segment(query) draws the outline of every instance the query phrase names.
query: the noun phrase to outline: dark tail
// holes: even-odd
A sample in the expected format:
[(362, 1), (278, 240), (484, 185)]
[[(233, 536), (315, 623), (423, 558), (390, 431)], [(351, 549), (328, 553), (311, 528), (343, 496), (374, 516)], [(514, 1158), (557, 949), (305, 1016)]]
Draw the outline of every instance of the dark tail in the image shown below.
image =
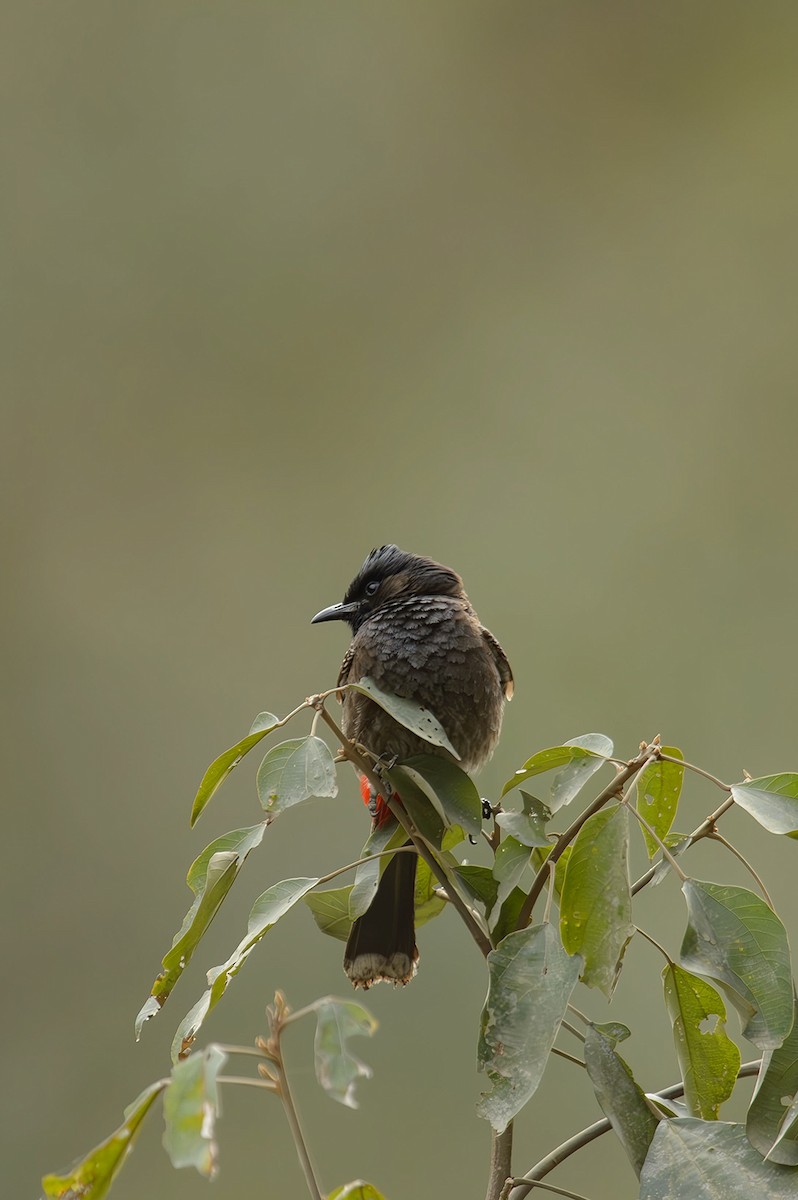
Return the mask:
[(344, 970), (355, 987), (369, 988), (372, 984), (381, 980), (404, 984), (413, 977), (418, 951), (415, 943), (414, 900), (417, 854), (402, 851), (392, 858), (382, 875), (373, 901), (366, 913), (354, 922), (345, 949)]

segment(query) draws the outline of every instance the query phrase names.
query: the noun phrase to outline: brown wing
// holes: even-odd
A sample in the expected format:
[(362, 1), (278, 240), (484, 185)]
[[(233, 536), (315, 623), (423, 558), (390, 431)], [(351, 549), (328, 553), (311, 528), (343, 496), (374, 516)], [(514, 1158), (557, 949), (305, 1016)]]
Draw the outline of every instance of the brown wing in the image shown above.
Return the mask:
[(355, 651), (354, 640), (350, 645), (341, 665), (337, 681), (337, 686), (342, 686), (348, 682), (348, 677)]
[(511, 668), (508, 660), (498, 640), (483, 625), (482, 634), (493, 656), (499, 675), (505, 697), (508, 701), (512, 699), (514, 691), (514, 682)]

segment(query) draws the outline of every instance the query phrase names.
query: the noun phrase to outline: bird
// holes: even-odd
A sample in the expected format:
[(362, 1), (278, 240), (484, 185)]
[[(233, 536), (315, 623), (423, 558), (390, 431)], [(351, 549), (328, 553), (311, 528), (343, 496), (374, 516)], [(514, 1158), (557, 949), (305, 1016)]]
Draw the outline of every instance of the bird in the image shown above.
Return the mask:
[[(457, 754), (460, 768), (475, 771), (489, 759), (499, 738), (505, 701), (512, 698), (514, 683), (509, 661), (497, 639), (482, 625), (466, 593), (461, 577), (450, 567), (390, 544), (371, 550), (340, 601), (316, 613), (311, 624), (341, 620), (349, 624), (353, 635), (339, 672), (337, 687), (369, 678), (383, 691), (421, 704), (438, 719)], [(418, 956), (414, 924), (414, 896), (417, 854), (407, 851), (393, 855), (382, 874), (376, 894), (368, 910), (354, 921), (345, 949), (344, 970), (354, 987), (367, 989), (379, 980), (404, 985), (415, 975)], [(454, 761), (447, 749), (429, 743), (400, 724), (368, 696), (351, 688), (342, 692), (342, 732), (381, 760), (402, 761), (416, 754), (437, 754)], [(373, 796), (364, 776), (360, 786), (371, 807), (374, 827), (386, 817), (378, 796)]]

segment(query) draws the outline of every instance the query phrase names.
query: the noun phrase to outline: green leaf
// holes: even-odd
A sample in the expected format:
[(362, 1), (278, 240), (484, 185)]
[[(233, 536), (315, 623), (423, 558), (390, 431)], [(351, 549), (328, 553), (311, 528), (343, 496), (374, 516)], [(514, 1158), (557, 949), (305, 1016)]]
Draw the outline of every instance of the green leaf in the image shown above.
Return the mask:
[[(637, 810), (663, 842), (671, 827), (676, 813), (683, 781), (684, 766), (670, 761), (654, 760), (640, 773), (637, 780)], [(649, 857), (653, 859), (659, 848), (659, 844), (646, 830), (642, 829)], [(662, 752), (683, 760), (683, 753), (676, 747), (662, 747)]]
[(337, 780), (333, 758), (328, 746), (322, 739), (311, 735), (305, 738), (288, 740), (271, 749), (263, 759), (257, 773), (257, 787), (260, 801), (264, 809), (271, 814), (279, 813), (312, 797), (334, 797), (337, 793)]
[(429, 794), (448, 826), (459, 825), (466, 834), (479, 835), (482, 829), (482, 800), (472, 780), (460, 767), (446, 759), (431, 754), (414, 756), (401, 762), (401, 767)]
[(526, 894), (520, 887), (514, 887), (500, 908), (498, 915), (495, 919), (491, 932), (492, 940), (497, 945), (511, 933), (515, 931)]
[[(368, 862), (362, 863), (356, 870), (354, 882), (351, 888), (349, 903), (349, 920), (353, 921), (365, 913), (373, 900), (376, 893), (379, 881), (390, 859), (385, 853), (381, 858), (374, 857)], [(371, 832), (361, 852), (361, 857), (375, 856), (393, 848), (398, 848), (406, 843), (407, 835), (394, 819), (386, 821)]]
[(317, 1014), (317, 1025), (314, 1045), (316, 1074), (320, 1084), (332, 1098), (351, 1108), (358, 1107), (354, 1092), (358, 1078), (371, 1078), (372, 1070), (352, 1054), (347, 1045), (347, 1040), (353, 1036), (371, 1036), (377, 1028), (377, 1021), (369, 1011), (356, 1002), (332, 997), (326, 997), (309, 1006)]
[(501, 906), (512, 891), (519, 883), (524, 871), (530, 860), (530, 852), (529, 848), (513, 837), (505, 837), (496, 850), (493, 870), (493, 874), (498, 884), (496, 904)]
[(250, 732), (245, 738), (219, 756), (207, 769), (194, 799), (190, 821), (192, 827), (224, 780), (248, 752), (273, 730), (279, 723), (279, 718), (268, 712), (263, 712), (258, 715), (253, 722)]
[(798, 1171), (765, 1162), (748, 1142), (742, 1125), (686, 1118), (660, 1121), (641, 1174), (640, 1200), (765, 1200), (795, 1200), (798, 1188)]
[(717, 1120), (720, 1105), (728, 1099), (734, 1088), (741, 1061), (740, 1050), (725, 1032), (726, 1010), (721, 997), (709, 983), (671, 963), (662, 972), (666, 1008), (672, 1023), (674, 1040), (690, 1114), (709, 1120)]
[(383, 775), (400, 798), (401, 802), (416, 828), (433, 845), (440, 848), (446, 827), (444, 820), (436, 807), (431, 801), (429, 796), (401, 766), (383, 770)]
[[(679, 833), (671, 830), (662, 840), (669, 851), (671, 858), (679, 858), (693, 843), (692, 836)], [(663, 857), (655, 864), (650, 886), (657, 887), (670, 873), (673, 868), (669, 860)]]
[(613, 746), (609, 738), (601, 734), (587, 734), (558, 746), (541, 751), (527, 761), (504, 786), (502, 796), (531, 777), (552, 770), (559, 770), (551, 785), (549, 807), (552, 813), (571, 801), (612, 752)]
[[(417, 928), (442, 913), (448, 902), (436, 893), (438, 881), (425, 861), (420, 856), (417, 864), (414, 894), (414, 910), (415, 924)], [(445, 852), (463, 840), (463, 831), (458, 825), (444, 831), (441, 848), (444, 853), (444, 858), (454, 873), (458, 865), (455, 859)]]
[(171, 1079), (164, 1098), (165, 1129), (163, 1143), (174, 1168), (191, 1166), (208, 1179), (213, 1178), (217, 1169), (217, 1147), (214, 1140), (215, 1122), (219, 1112), (217, 1077), (228, 1056), (217, 1046), (210, 1045), (201, 1053), (194, 1054), (173, 1068)]
[(378, 1192), (371, 1184), (358, 1180), (335, 1189), (328, 1195), (328, 1200), (386, 1200), (382, 1193)]
[(124, 1122), (111, 1135), (93, 1149), (66, 1175), (47, 1174), (42, 1181), (42, 1186), (47, 1200), (103, 1200), (126, 1159), (145, 1117), (156, 1098), (166, 1088), (166, 1081), (159, 1081), (146, 1088), (124, 1111)]
[(341, 941), (347, 941), (353, 923), (350, 914), (349, 901), (352, 890), (352, 884), (344, 887), (311, 892), (302, 898), (310, 910), (317, 925), (321, 931)]
[(732, 785), (731, 793), (736, 803), (744, 809), (769, 831), (778, 834), (798, 838), (798, 773), (781, 773)]
[(459, 864), (455, 869), (455, 874), (464, 886), (465, 892), (475, 900), (483, 904), (488, 916), (496, 902), (498, 890), (498, 883), (489, 867), (472, 864)]
[(791, 1166), (798, 1166), (798, 1124), (790, 1119), (790, 1111), (798, 1096), (798, 1003), (794, 1002), (795, 1019), (789, 1035), (780, 1048), (764, 1052), (755, 1091), (747, 1114), (746, 1131), (749, 1140), (758, 1152), (775, 1163)]
[[(635, 1081), (628, 1065), (615, 1049), (617, 1038), (592, 1025), (587, 1030), (584, 1051), (585, 1062), (598, 1102), (611, 1124), (635, 1170), (639, 1176), (658, 1122), (642, 1091)], [(621, 1036), (626, 1036), (626, 1027), (620, 1027), (625, 1031)]]
[(172, 1061), (186, 1056), (205, 1018), (221, 999), (231, 978), (239, 972), (255, 946), (276, 923), (283, 916), (320, 881), (316, 878), (294, 878), (282, 881), (273, 885), (258, 897), (250, 912), (246, 934), (226, 962), (209, 970), (207, 976), (209, 988), (182, 1021), (177, 1030), (172, 1045)]
[(583, 982), (592, 987), (598, 987), (609, 999), (616, 984), (626, 947), (634, 931), (631, 921), (631, 894), (628, 876), (628, 815), (623, 804), (598, 811), (586, 821), (573, 843), (566, 870), (560, 901), (560, 924), (564, 948), (571, 954), (581, 954), (584, 960)]
[(793, 991), (789, 951), (785, 930), (779, 918), (760, 897), (745, 888), (687, 879), (682, 887), (688, 906), (688, 925), (681, 948), (681, 962), (686, 969), (711, 978), (722, 985), (744, 1021), (743, 1034), (762, 1050), (774, 1049), (781, 1045), (793, 1025)]
[(370, 678), (364, 676), (356, 683), (350, 683), (345, 686), (367, 696), (375, 702), (400, 724), (430, 744), (444, 748), (456, 759), (461, 759), (439, 721), (426, 707), (412, 700), (385, 692)]
[(477, 1113), (490, 1122), (496, 1132), (502, 1132), (537, 1089), (578, 976), (580, 960), (565, 953), (556, 930), (549, 922), (509, 934), (488, 956), (489, 990), (482, 1016), (478, 1052), (478, 1068), (486, 1072), (492, 1085), (491, 1091), (483, 1095), (477, 1106)]
[(150, 995), (137, 1016), (135, 1024), (136, 1041), (140, 1038), (144, 1023), (159, 1012), (191, 958), (196, 947), (209, 926), (235, 879), (249, 852), (259, 844), (267, 826), (267, 821), (254, 826), (232, 831), (216, 839), (205, 848), (189, 869), (187, 882), (195, 897), (179, 931), (175, 934), (171, 948), (162, 960), (163, 972), (155, 979)]
[(546, 832), (545, 826), (552, 816), (548, 807), (534, 797), (521, 790), (523, 812), (506, 811), (498, 814), (496, 822), (504, 833), (514, 837), (528, 847), (546, 847), (551, 845), (551, 838)]

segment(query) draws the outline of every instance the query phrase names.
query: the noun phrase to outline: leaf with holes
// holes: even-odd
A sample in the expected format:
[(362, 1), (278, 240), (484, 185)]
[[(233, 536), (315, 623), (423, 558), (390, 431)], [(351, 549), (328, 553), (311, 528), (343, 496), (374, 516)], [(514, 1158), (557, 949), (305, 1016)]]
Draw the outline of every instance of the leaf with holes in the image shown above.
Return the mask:
[(784, 927), (778, 917), (760, 897), (745, 888), (686, 879), (682, 887), (688, 905), (688, 925), (681, 948), (681, 962), (686, 969), (710, 978), (722, 986), (744, 1021), (743, 1034), (762, 1050), (773, 1049), (781, 1045), (793, 1025), (793, 990), (788, 943)]
[(520, 794), (523, 806), (523, 812), (507, 811), (499, 813), (496, 818), (496, 822), (504, 833), (514, 837), (528, 847), (545, 847), (551, 845), (551, 838), (546, 832), (545, 826), (552, 816), (548, 807), (531, 795), (521, 790)]
[(320, 1084), (332, 1098), (351, 1108), (358, 1107), (354, 1092), (358, 1079), (371, 1077), (373, 1071), (351, 1052), (347, 1044), (350, 1037), (357, 1036), (372, 1036), (377, 1027), (377, 1021), (369, 1011), (357, 1002), (325, 996), (308, 1007), (316, 1013), (317, 1023), (314, 1046), (316, 1075)]
[[(657, 759), (647, 765), (637, 778), (637, 809), (662, 842), (669, 832), (676, 814), (684, 776), (684, 765)], [(642, 831), (650, 860), (654, 857), (659, 848), (659, 844), (644, 827)], [(683, 760), (683, 753), (676, 747), (662, 747), (662, 752)]]
[(759, 1153), (776, 1163), (798, 1167), (798, 1123), (790, 1119), (790, 1109), (794, 1107), (798, 1098), (798, 1003), (794, 1002), (794, 1021), (789, 1035), (780, 1048), (765, 1051), (754, 1094), (747, 1114), (746, 1131), (749, 1140)]
[(628, 815), (624, 805), (616, 805), (598, 812), (587, 820), (573, 842), (560, 898), (560, 924), (564, 947), (571, 954), (581, 954), (584, 960), (582, 979), (588, 986), (597, 987), (610, 999), (617, 981), (626, 947), (634, 931), (631, 921), (631, 894), (628, 873)]
[(250, 911), (247, 932), (229, 958), (221, 965), (211, 968), (207, 974), (209, 988), (181, 1022), (172, 1043), (173, 1061), (187, 1055), (205, 1018), (220, 1000), (231, 978), (239, 972), (254, 948), (277, 922), (284, 915), (320, 881), (316, 878), (294, 878), (282, 881), (273, 885), (258, 897)]
[(565, 743), (539, 752), (527, 761), (503, 787), (502, 796), (531, 777), (552, 770), (558, 772), (551, 784), (548, 808), (553, 813), (571, 801), (612, 753), (613, 747), (611, 740), (602, 734), (586, 734)]
[(345, 686), (367, 696), (382, 708), (401, 725), (429, 743), (445, 749), (456, 759), (460, 758), (437, 717), (424, 706), (415, 701), (383, 691), (374, 681), (367, 677), (363, 677), (356, 683), (350, 683)]
[(187, 877), (187, 884), (195, 894), (195, 898), (172, 942), (172, 946), (162, 960), (163, 971), (155, 980), (150, 995), (136, 1018), (135, 1033), (138, 1041), (145, 1022), (157, 1014), (167, 999), (231, 887), (249, 852), (261, 842), (267, 823), (262, 822), (255, 826), (232, 831), (216, 839), (205, 848), (190, 867)]
[(709, 983), (671, 963), (662, 972), (666, 1008), (671, 1020), (676, 1051), (685, 1088), (685, 1094), (691, 1115), (710, 1120), (717, 1120), (720, 1105), (728, 1099), (734, 1089), (741, 1059), (739, 1049), (725, 1032), (726, 1010), (720, 995)]
[(580, 958), (566, 955), (555, 927), (548, 923), (509, 934), (488, 956), (489, 990), (482, 1016), (478, 1052), (479, 1069), (486, 1072), (491, 1082), (491, 1091), (482, 1095), (476, 1110), (500, 1134), (537, 1089), (579, 973)]
[(163, 1143), (174, 1168), (191, 1166), (208, 1179), (215, 1177), (217, 1167), (217, 1147), (214, 1139), (215, 1123), (219, 1110), (217, 1077), (228, 1056), (218, 1046), (210, 1045), (202, 1052), (191, 1055), (187, 1060), (174, 1066), (171, 1079), (164, 1098), (164, 1112), (165, 1128)]
[(110, 1136), (94, 1148), (65, 1175), (49, 1174), (42, 1179), (42, 1186), (47, 1200), (103, 1200), (126, 1159), (145, 1117), (157, 1097), (166, 1088), (166, 1081), (159, 1081), (145, 1089), (124, 1111), (124, 1122)]

